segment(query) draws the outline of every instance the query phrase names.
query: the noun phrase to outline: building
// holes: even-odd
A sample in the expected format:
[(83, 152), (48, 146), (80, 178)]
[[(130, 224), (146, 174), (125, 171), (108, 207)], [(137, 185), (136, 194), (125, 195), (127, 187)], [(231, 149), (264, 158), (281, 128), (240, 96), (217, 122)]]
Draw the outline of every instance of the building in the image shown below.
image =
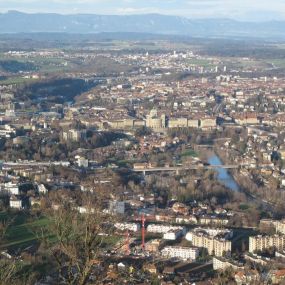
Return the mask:
[(146, 127), (156, 130), (160, 130), (165, 128), (166, 126), (166, 116), (163, 114), (159, 117), (156, 109), (152, 109), (154, 110), (151, 110), (149, 115), (146, 116)]
[(157, 272), (158, 272), (156, 267), (155, 264), (151, 263), (149, 264), (145, 264), (143, 267), (144, 270), (147, 271), (152, 274), (157, 274)]
[(178, 230), (173, 230), (163, 234), (163, 239), (168, 240), (177, 240), (178, 238), (183, 236), (184, 235), (184, 231), (181, 229), (176, 229)]
[(109, 213), (114, 214), (124, 214), (125, 212), (125, 202), (121, 201), (116, 201), (116, 200), (114, 201), (110, 201), (109, 204)]
[(77, 163), (78, 167), (88, 168), (89, 164), (89, 163), (88, 159), (79, 156), (78, 158), (77, 156)]
[(276, 232), (282, 234), (284, 234), (285, 236), (285, 220), (279, 220), (281, 221), (276, 221), (275, 224)]
[(188, 119), (186, 118), (172, 118), (170, 119), (169, 119), (168, 123), (168, 127), (171, 128), (187, 128), (188, 126)]
[(175, 222), (179, 224), (197, 224), (198, 222), (197, 218), (193, 215), (189, 215), (187, 216), (180, 216), (175, 218)]
[(235, 262), (235, 261), (226, 258), (220, 257), (213, 257), (213, 269), (216, 270), (226, 270), (227, 268), (231, 268), (235, 270), (240, 270), (244, 269), (244, 268), (243, 264)]
[(254, 124), (258, 124), (259, 122), (258, 118), (256, 113), (252, 112), (254, 113), (248, 112), (244, 112), (246, 113), (236, 115), (235, 114), (234, 119), (236, 123), (241, 125)]
[(192, 237), (192, 244), (197, 247), (205, 248), (207, 249), (209, 254), (212, 255), (220, 257), (226, 255), (230, 255), (232, 246), (230, 241), (224, 238), (217, 236), (213, 237), (204, 232), (193, 232)]
[(216, 122), (216, 118), (208, 117), (210, 118), (204, 118), (200, 119), (200, 127), (204, 129), (207, 129), (216, 128), (217, 124)]
[(20, 193), (19, 187), (18, 184), (15, 184), (11, 182), (6, 183), (4, 185), (4, 189), (10, 193), (8, 194), (15, 195), (19, 195)]
[(86, 130), (78, 130), (72, 129), (67, 131), (66, 131), (62, 133), (62, 136), (63, 140), (68, 141), (73, 141), (78, 142), (86, 139)]
[(271, 284), (283, 284), (285, 283), (281, 283), (285, 281), (285, 269), (280, 269), (282, 270), (271, 270), (268, 275), (269, 278), (267, 279), (271, 280)]
[(39, 183), (38, 188), (39, 193), (43, 194), (47, 194), (48, 192), (47, 188), (42, 184), (40, 184)]
[(38, 198), (30, 197), (30, 199), (29, 199), (31, 207), (39, 207), (41, 204), (41, 200)]
[(186, 215), (189, 213), (189, 207), (185, 205), (182, 203), (177, 202), (173, 204), (172, 209), (174, 212), (179, 214)]
[(95, 209), (91, 207), (87, 206), (81, 206), (77, 207), (77, 210), (80, 214), (95, 213)]
[(211, 225), (222, 226), (226, 226), (228, 224), (229, 220), (228, 218), (224, 217), (208, 216), (203, 216), (199, 219), (199, 223), (202, 225)]
[(119, 230), (123, 230), (121, 231), (127, 230), (131, 231), (136, 232), (140, 230), (140, 225), (136, 223), (117, 223), (113, 226)]
[(183, 247), (173, 246), (169, 246), (164, 248), (163, 248), (161, 252), (162, 256), (170, 258), (176, 258), (184, 260), (196, 260), (199, 255), (199, 249), (195, 247)]
[(23, 209), (23, 203), (21, 199), (16, 197), (17, 196), (12, 196), (10, 199), (9, 203), (10, 207), (16, 209), (20, 210)]
[(186, 238), (187, 240), (192, 242), (193, 238), (193, 234), (201, 232), (206, 234), (209, 236), (215, 237), (218, 236), (222, 237), (226, 239), (231, 239), (233, 236), (233, 231), (228, 229), (210, 228), (195, 228), (194, 230), (190, 231), (186, 234)]
[(188, 127), (191, 128), (198, 128), (199, 126), (199, 120), (197, 119), (188, 119)]
[(108, 124), (111, 128), (116, 129), (132, 129), (138, 127), (145, 126), (145, 122), (142, 120), (137, 120), (130, 118), (129, 119), (125, 119), (119, 120), (108, 121)]
[(279, 251), (281, 251), (285, 249), (285, 235), (276, 235), (278, 234), (270, 236), (266, 235), (262, 235), (254, 236), (249, 237), (249, 252), (252, 253), (256, 252), (257, 251), (263, 251), (270, 248), (274, 248)]
[(147, 226), (147, 230), (148, 232), (157, 233), (163, 233), (161, 234), (167, 233), (172, 231), (181, 230), (185, 233), (185, 228), (180, 226), (171, 226), (156, 224), (151, 224)]
[(261, 284), (260, 276), (257, 270), (245, 270), (247, 271), (241, 270), (236, 273), (234, 277), (237, 284), (237, 285), (252, 284)]
[(145, 250), (151, 252), (158, 252), (161, 244), (161, 240), (159, 239), (155, 239), (150, 241), (146, 243), (145, 244)]

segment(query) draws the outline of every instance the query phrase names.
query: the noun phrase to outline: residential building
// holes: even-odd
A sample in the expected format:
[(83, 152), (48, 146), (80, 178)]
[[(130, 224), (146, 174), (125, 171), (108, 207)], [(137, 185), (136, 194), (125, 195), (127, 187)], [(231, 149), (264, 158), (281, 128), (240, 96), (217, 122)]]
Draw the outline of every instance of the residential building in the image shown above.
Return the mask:
[(231, 252), (231, 246), (232, 248), (231, 241), (230, 241), (224, 238), (210, 236), (207, 234), (203, 232), (193, 232), (192, 237), (192, 244), (197, 247), (205, 248), (207, 249), (209, 254), (211, 255), (220, 256), (229, 255)]
[(148, 232), (157, 233), (167, 233), (171, 231), (180, 230), (182, 230), (185, 234), (185, 228), (180, 226), (172, 226), (156, 224), (151, 224), (147, 226), (147, 230)]
[(279, 251), (281, 251), (285, 249), (285, 235), (276, 235), (278, 234), (270, 236), (266, 235), (262, 235), (254, 236), (249, 237), (249, 252), (254, 253), (252, 252), (261, 251), (268, 249), (272, 247), (276, 248)]
[(121, 201), (116, 201), (117, 200), (113, 201), (110, 201), (109, 204), (109, 212), (113, 214), (124, 214), (125, 212), (125, 202)]
[(19, 187), (18, 184), (12, 183), (13, 182), (9, 182), (4, 184), (4, 189), (10, 193), (12, 195), (19, 195), (20, 193)]
[(163, 239), (168, 240), (176, 240), (180, 237), (184, 235), (184, 231), (182, 229), (178, 229), (176, 230), (172, 230), (168, 232), (163, 234)]
[(62, 136), (65, 141), (73, 141), (78, 142), (86, 139), (86, 130), (78, 130), (73, 129), (66, 131), (62, 133)]
[(136, 223), (116, 223), (114, 226), (119, 230), (127, 230), (131, 231), (136, 232), (140, 230), (140, 225)]
[(196, 260), (199, 255), (199, 249), (196, 247), (186, 247), (172, 246), (174, 247), (169, 246), (164, 248), (161, 250), (162, 256), (170, 258), (178, 258), (184, 260)]
[(279, 220), (281, 221), (276, 221), (275, 224), (276, 232), (282, 234), (284, 234), (285, 236), (285, 220)]
[(235, 270), (242, 270), (244, 268), (243, 264), (237, 262), (233, 260), (221, 257), (213, 257), (213, 269), (216, 270), (226, 270), (227, 268), (231, 268)]
[(11, 208), (17, 209), (19, 210), (23, 209), (23, 203), (21, 199), (16, 197), (17, 196), (12, 196), (10, 199), (10, 200), (9, 204)]
[(159, 248), (161, 244), (161, 240), (159, 239), (155, 239), (150, 241), (149, 240), (146, 244), (145, 242), (145, 250), (151, 252), (158, 252)]

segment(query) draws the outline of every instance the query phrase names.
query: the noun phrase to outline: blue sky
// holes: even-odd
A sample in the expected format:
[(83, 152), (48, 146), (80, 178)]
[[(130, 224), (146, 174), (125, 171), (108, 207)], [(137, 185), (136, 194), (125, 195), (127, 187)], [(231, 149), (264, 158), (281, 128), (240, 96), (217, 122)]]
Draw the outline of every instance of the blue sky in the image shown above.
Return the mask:
[(0, 0), (0, 12), (5, 12), (9, 10), (15, 10), (27, 12), (53, 12), (66, 14), (75, 13), (113, 14), (132, 14), (155, 13), (184, 16), (191, 18), (230, 18), (240, 20), (251, 20), (255, 21), (274, 20), (285, 20), (285, 0)]

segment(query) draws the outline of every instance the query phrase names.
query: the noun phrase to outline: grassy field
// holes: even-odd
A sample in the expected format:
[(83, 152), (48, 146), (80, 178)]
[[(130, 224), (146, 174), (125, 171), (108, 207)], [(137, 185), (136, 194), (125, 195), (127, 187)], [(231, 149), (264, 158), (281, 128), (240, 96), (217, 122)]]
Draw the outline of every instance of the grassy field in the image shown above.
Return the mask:
[[(9, 219), (13, 219), (13, 223), (9, 227), (5, 236), (5, 238), (2, 244), (2, 248), (8, 248), (14, 250), (23, 249), (34, 244), (38, 241), (38, 232), (43, 228), (47, 227), (49, 224), (49, 220), (45, 217), (41, 217), (38, 219), (32, 219), (29, 215), (22, 212), (13, 212), (9, 213), (5, 212), (0, 212), (0, 222)], [(111, 248), (122, 238), (119, 236), (114, 235), (110, 236), (103, 237), (103, 247)], [(51, 236), (48, 238), (52, 241), (55, 241), (55, 237)]]
[(4, 80), (0, 80), (0, 85), (11, 85), (16, 84), (21, 85), (19, 84), (29, 83), (37, 81), (37, 79), (30, 78), (16, 77), (12, 77)]
[(36, 232), (48, 225), (49, 221), (46, 217), (42, 217), (36, 220), (31, 221), (29, 216), (22, 212), (23, 213), (10, 212), (12, 213), (2, 212), (0, 214), (0, 220), (2, 221), (7, 219), (13, 219), (12, 223), (9, 227), (5, 236), (5, 239), (3, 244), (3, 248), (8, 248), (12, 249), (23, 248), (29, 246), (33, 244), (37, 241), (38, 237)]
[(285, 59), (275, 59), (268, 61), (269, 64), (273, 64), (275, 67), (280, 68), (285, 68)]
[(190, 149), (186, 150), (185, 151), (181, 153), (181, 157), (185, 157), (189, 156), (194, 157), (198, 157), (198, 155), (194, 150)]

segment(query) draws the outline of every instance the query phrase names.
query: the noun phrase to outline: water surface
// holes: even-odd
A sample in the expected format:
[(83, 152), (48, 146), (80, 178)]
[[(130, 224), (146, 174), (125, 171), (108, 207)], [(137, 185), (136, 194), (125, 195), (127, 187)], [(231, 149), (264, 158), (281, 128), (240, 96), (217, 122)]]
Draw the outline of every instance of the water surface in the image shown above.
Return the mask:
[[(222, 168), (217, 167), (215, 170), (216, 171), (218, 175), (217, 174), (218, 181), (222, 183), (224, 185), (231, 190), (236, 192), (240, 191), (240, 189), (238, 185), (235, 181), (231, 174), (229, 174), (227, 170)], [(222, 161), (220, 159), (216, 154), (211, 154), (208, 159), (208, 163), (213, 166), (218, 165), (223, 165)]]

